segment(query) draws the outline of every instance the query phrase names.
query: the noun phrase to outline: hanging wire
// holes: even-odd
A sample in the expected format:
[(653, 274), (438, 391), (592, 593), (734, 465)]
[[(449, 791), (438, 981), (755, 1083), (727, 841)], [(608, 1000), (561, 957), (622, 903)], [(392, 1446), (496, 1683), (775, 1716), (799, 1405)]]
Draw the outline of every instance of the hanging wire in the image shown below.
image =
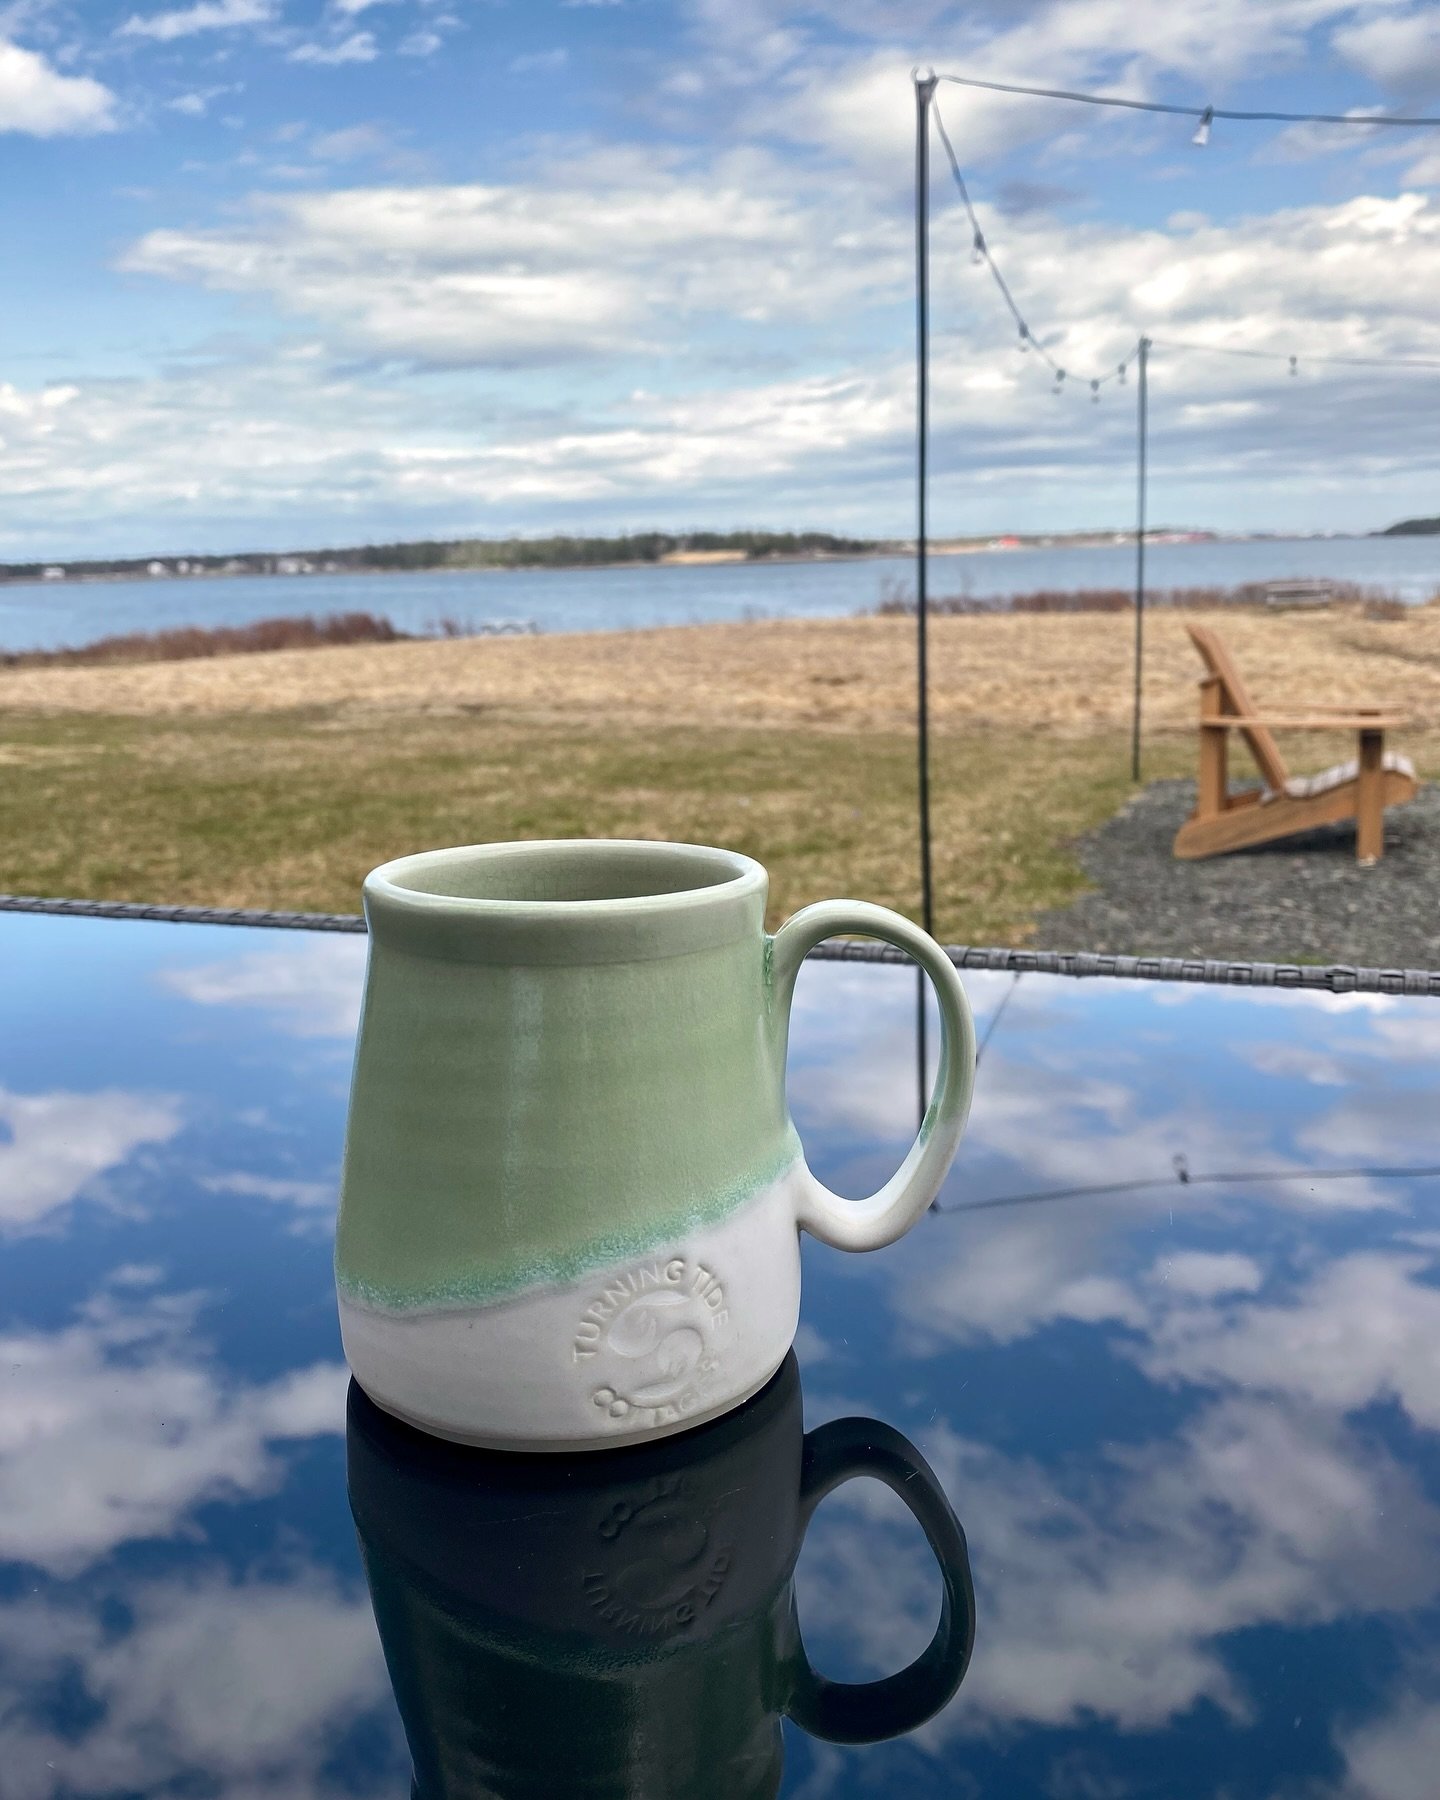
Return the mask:
[[(1069, 373), (1035, 335), (1023, 314), (994, 257), (975, 210), (968, 187), (936, 101), (932, 99), (930, 108), (961, 200), (972, 231), (972, 262), (987, 267), (1014, 322), (1022, 351), (1033, 350), (1054, 376), (1053, 394), (1065, 392)], [(1113, 381), (1124, 383), (1129, 357), (1110, 372), (1100, 376), (1080, 378), (1087, 385), (1092, 402), (1098, 402), (1101, 388)]]
[[(1069, 373), (1040, 341), (1023, 314), (991, 250), (937, 102), (932, 100), (931, 110), (972, 234), (972, 263), (986, 265), (1017, 329), (1021, 351), (1033, 351), (1054, 375), (1053, 393), (1065, 392)], [(1291, 375), (1298, 375), (1300, 362), (1317, 366), (1440, 369), (1440, 358), (1298, 353), (1205, 343), (1151, 335), (1151, 342), (1169, 349), (1263, 361), (1285, 362)], [(1041, 94), (1060, 99), (1092, 100), (1095, 104), (1140, 104), (1058, 91), (1013, 87), (944, 75), (940, 79), (967, 86), (994, 87), (1000, 91)], [(1082, 378), (1093, 402), (1099, 402), (1101, 388), (1113, 381), (1125, 385), (1134, 352), (1104, 376)], [(1257, 118), (1271, 115), (1215, 112), (1214, 117)], [(1407, 119), (1396, 123), (1440, 126), (1440, 120)], [(1190, 109), (1155, 105), (1146, 109), (1183, 113)], [(1307, 119), (1321, 120), (1319, 115), (1303, 115)]]
[(948, 1206), (934, 1205), (931, 1210), (946, 1216), (1015, 1207), (1163, 1190), (1171, 1186), (1242, 1186), (1299, 1182), (1309, 1185), (1325, 1182), (1357, 1180), (1433, 1180), (1440, 1176), (1440, 1167), (1428, 1165), (1398, 1167), (1376, 1166), (1330, 1169), (1234, 1171), (1193, 1174), (1184, 1154), (1173, 1158), (1174, 1177), (1154, 1176), (1125, 1182), (1091, 1184), (1000, 1196)]
[(1293, 372), (1299, 364), (1331, 366), (1418, 368), (1440, 370), (1440, 358), (1431, 359), (1409, 356), (1375, 357), (1284, 352), (1218, 344), (1207, 344), (1167, 337), (1151, 339), (1169, 349), (1206, 354), (1214, 354), (1247, 359), (1289, 363)]
[[(1343, 114), (1195, 106), (941, 73), (934, 79), (960, 87), (1140, 112), (1194, 118), (1197, 126), (1193, 141), (1202, 146), (1209, 143), (1211, 123), (1216, 120), (1361, 127), (1440, 128), (1440, 116), (1350, 112)], [(949, 165), (972, 229), (972, 262), (987, 265), (1016, 326), (1022, 351), (1033, 349), (1055, 376), (1054, 393), (1065, 390), (1067, 372), (1034, 335), (994, 258), (971, 201), (969, 191), (937, 104), (931, 106)], [(1440, 359), (1306, 354), (1304, 362), (1327, 366), (1440, 368)], [(1159, 340), (1169, 348), (1263, 360), (1286, 359), (1291, 376), (1298, 375), (1299, 355), (1229, 346), (1201, 344), (1168, 338)], [(1099, 401), (1101, 388), (1110, 381), (1126, 382), (1128, 357), (1111, 374), (1087, 379), (1092, 402)]]
[(1157, 102), (1119, 96), (1019, 84), (941, 73), (938, 80), (969, 88), (1142, 112), (1194, 118), (1202, 130), (1214, 120), (1295, 124), (1320, 124), (1355, 127), (1440, 128), (1440, 116), (1413, 116), (1377, 113), (1356, 114), (1309, 113), (1269, 110), (1247, 110)]

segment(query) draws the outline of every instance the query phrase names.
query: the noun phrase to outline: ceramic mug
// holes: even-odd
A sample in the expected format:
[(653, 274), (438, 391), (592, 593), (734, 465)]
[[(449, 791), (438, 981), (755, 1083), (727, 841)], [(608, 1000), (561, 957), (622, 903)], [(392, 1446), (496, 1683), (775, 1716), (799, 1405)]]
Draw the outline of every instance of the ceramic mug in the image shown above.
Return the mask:
[[(780, 1788), (783, 1719), (830, 1743), (871, 1743), (916, 1729), (950, 1701), (965, 1674), (974, 1641), (974, 1599), (964, 1534), (935, 1475), (903, 1434), (876, 1419), (840, 1418), (802, 1435), (799, 1371), (790, 1355), (773, 1381), (745, 1407), (680, 1438), (575, 1460), (492, 1454), (438, 1442), (386, 1416), (352, 1385), (346, 1430), (349, 1492), (376, 1619), (414, 1768), (415, 1800), (584, 1795), (590, 1800), (759, 1800)], [(898, 1494), (919, 1522), (938, 1565), (941, 1614), (929, 1644), (907, 1668), (873, 1682), (837, 1683), (814, 1670), (802, 1639), (792, 1576), (804, 1536), (818, 1503), (844, 1481), (877, 1478)]]
[[(766, 936), (767, 872), (750, 858), (719, 849), (645, 841), (565, 840), (476, 846), (411, 855), (375, 870), (363, 885), (371, 945), (352, 1087), (337, 1229), (336, 1268), (342, 1335), (352, 1373), (373, 1399), (411, 1424), (461, 1442), (498, 1449), (575, 1450), (644, 1440), (702, 1423), (755, 1394), (778, 1368), (794, 1338), (801, 1290), (797, 1226), (844, 1250), (871, 1250), (895, 1240), (925, 1212), (944, 1178), (964, 1127), (974, 1077), (974, 1032), (964, 990), (943, 948), (900, 915), (859, 901), (812, 904)], [(933, 981), (943, 1035), (936, 1084), (918, 1136), (895, 1176), (867, 1200), (842, 1200), (810, 1173), (785, 1100), (785, 1069), (792, 990), (805, 954), (823, 939), (848, 932), (880, 938), (910, 953)]]

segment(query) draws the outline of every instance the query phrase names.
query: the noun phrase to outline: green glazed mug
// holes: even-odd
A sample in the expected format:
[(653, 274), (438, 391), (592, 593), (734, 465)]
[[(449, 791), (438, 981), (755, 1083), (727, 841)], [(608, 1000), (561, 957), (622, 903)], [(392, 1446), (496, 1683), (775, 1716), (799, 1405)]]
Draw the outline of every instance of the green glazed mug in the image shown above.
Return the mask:
[[(828, 1743), (869, 1744), (913, 1731), (951, 1701), (974, 1648), (975, 1606), (965, 1536), (940, 1484), (916, 1448), (896, 1429), (873, 1418), (838, 1418), (804, 1435), (799, 1374), (793, 1356), (749, 1404), (683, 1437), (574, 1460), (488, 1453), (435, 1441), (386, 1416), (352, 1384), (347, 1421), (348, 1489), (375, 1615), (414, 1770), (414, 1800), (499, 1800), (584, 1795), (589, 1800), (767, 1800), (779, 1790), (783, 1764), (782, 1718)], [(838, 1683), (813, 1668), (802, 1636), (793, 1570), (816, 1507), (841, 1484), (865, 1476), (889, 1485), (917, 1519), (936, 1561), (940, 1607), (932, 1639), (908, 1667), (871, 1682)]]
[[(363, 889), (371, 944), (350, 1105), (335, 1249), (341, 1329), (352, 1373), (375, 1402), (421, 1429), (480, 1447), (571, 1451), (647, 1440), (710, 1420), (760, 1390), (794, 1341), (800, 1294), (799, 1228), (845, 1250), (877, 1249), (902, 1235), (928, 1208), (948, 1170), (966, 1121), (973, 1082), (974, 1031), (963, 987), (943, 948), (896, 912), (844, 900), (805, 907), (770, 937), (764, 929), (767, 875), (757, 862), (726, 850), (644, 841), (562, 840), (478, 846), (411, 855), (373, 871)], [(895, 1176), (867, 1200), (846, 1201), (811, 1174), (786, 1104), (785, 1071), (792, 989), (807, 952), (838, 933), (877, 937), (909, 953), (933, 981), (943, 1030), (938, 1075), (918, 1136)]]

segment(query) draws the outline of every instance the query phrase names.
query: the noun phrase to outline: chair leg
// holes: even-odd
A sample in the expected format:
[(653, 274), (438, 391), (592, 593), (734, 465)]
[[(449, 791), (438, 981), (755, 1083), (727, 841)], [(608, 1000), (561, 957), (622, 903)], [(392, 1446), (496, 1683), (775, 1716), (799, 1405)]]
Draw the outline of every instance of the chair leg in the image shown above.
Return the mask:
[(1362, 866), (1374, 866), (1384, 853), (1384, 793), (1383, 734), (1378, 731), (1361, 731), (1359, 735), (1359, 767), (1357, 801), (1357, 859)]
[(1217, 817), (1226, 810), (1228, 795), (1228, 770), (1227, 766), (1228, 730), (1211, 722), (1223, 711), (1221, 684), (1212, 678), (1201, 684), (1199, 761), (1197, 803), (1197, 817), (1204, 819)]

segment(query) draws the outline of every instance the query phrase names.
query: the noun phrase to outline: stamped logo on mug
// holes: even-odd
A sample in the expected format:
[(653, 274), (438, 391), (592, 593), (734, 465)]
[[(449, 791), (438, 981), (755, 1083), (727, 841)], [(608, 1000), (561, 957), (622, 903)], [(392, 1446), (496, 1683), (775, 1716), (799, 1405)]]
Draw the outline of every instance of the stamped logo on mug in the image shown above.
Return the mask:
[(604, 1566), (587, 1569), (582, 1578), (586, 1601), (600, 1623), (626, 1636), (662, 1639), (691, 1626), (720, 1593), (734, 1560), (734, 1545), (701, 1506), (693, 1485), (682, 1474), (668, 1474), (626, 1491), (609, 1505), (598, 1523), (598, 1535), (604, 1547)]
[(589, 1300), (572, 1343), (573, 1362), (604, 1378), (591, 1389), (592, 1402), (609, 1419), (654, 1427), (682, 1419), (702, 1405), (721, 1368), (717, 1348), (729, 1319), (724, 1285), (715, 1271), (693, 1257), (673, 1256), (639, 1265), (606, 1282)]

